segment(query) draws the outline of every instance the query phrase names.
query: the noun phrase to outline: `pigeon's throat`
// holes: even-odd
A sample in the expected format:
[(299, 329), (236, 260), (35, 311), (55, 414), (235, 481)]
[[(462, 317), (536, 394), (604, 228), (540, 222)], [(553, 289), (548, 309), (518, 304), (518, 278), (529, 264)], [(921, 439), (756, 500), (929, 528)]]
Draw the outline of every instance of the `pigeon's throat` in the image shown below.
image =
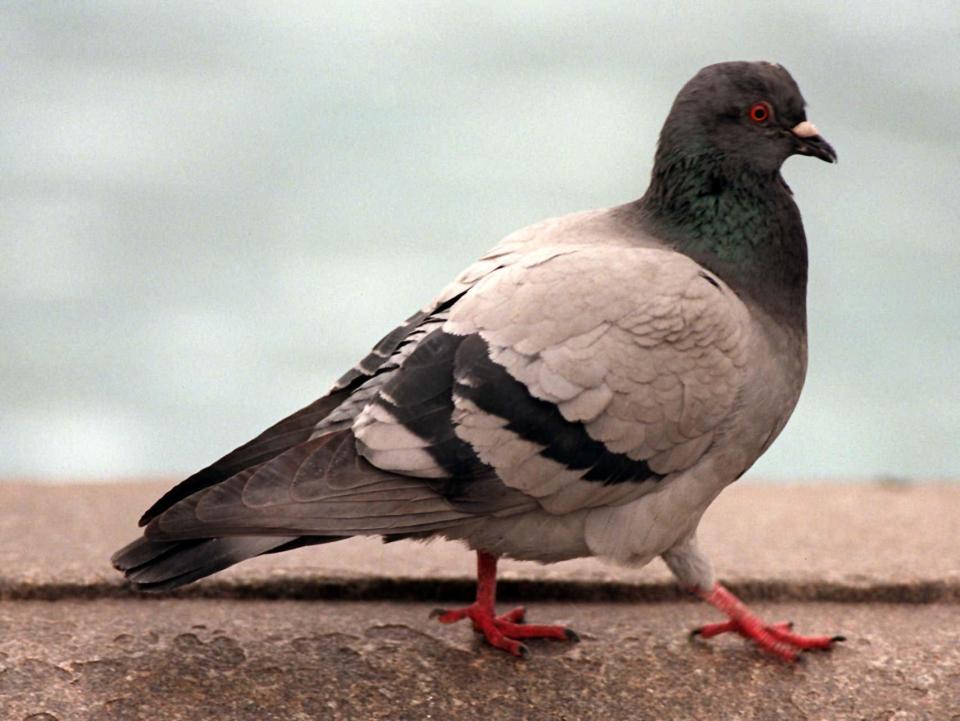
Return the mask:
[(731, 285), (746, 290), (773, 290), (804, 298), (807, 278), (807, 248), (799, 212), (788, 188), (779, 173), (761, 175), (717, 161), (701, 158), (688, 158), (667, 164), (658, 162), (648, 191), (639, 202), (644, 222), (656, 236), (715, 272)]

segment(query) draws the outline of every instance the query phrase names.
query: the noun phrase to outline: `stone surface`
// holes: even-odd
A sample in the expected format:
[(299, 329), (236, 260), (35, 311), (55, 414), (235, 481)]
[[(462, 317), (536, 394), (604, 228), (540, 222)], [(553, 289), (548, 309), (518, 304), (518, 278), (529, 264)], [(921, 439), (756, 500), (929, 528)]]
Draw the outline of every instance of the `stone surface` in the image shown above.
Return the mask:
[[(168, 484), (52, 486), (0, 483), (0, 599), (0, 621), (0, 721), (226, 721), (404, 719), (658, 719), (960, 721), (960, 560), (955, 527), (960, 508), (959, 485), (735, 486), (723, 494), (705, 516), (701, 536), (721, 575), (754, 598), (843, 599), (848, 603), (753, 603), (770, 620), (793, 619), (800, 633), (845, 633), (850, 640), (830, 654), (809, 654), (795, 667), (765, 656), (735, 637), (695, 643), (686, 631), (718, 616), (701, 603), (589, 602), (598, 599), (677, 599), (663, 565), (624, 571), (591, 559), (546, 566), (505, 562), (500, 600), (526, 599), (532, 621), (568, 623), (582, 634), (582, 643), (531, 642), (532, 658), (522, 662), (485, 646), (465, 625), (443, 626), (427, 618), (431, 607), (469, 601), (474, 560), (457, 544), (388, 544), (363, 538), (251, 561), (193, 587), (182, 598), (125, 596), (121, 579), (108, 565), (109, 554), (136, 534), (135, 518)], [(387, 601), (321, 600), (339, 598), (391, 598)]]
[(219, 721), (410, 719), (580, 719), (674, 719), (944, 721), (960, 719), (960, 606), (936, 604), (919, 606), (826, 604), (757, 605), (769, 619), (794, 618), (801, 632), (845, 632), (850, 640), (830, 653), (808, 653), (796, 667), (765, 656), (735, 637), (691, 642), (685, 632), (716, 615), (702, 604), (538, 604), (530, 609), (531, 621), (567, 621), (584, 636), (578, 646), (545, 641), (531, 643), (532, 656), (523, 662), (487, 647), (463, 625), (443, 626), (426, 618), (432, 604), (169, 600), (147, 601), (120, 600), (0, 603), (0, 707), (4, 721), (164, 720)]
[[(899, 484), (785, 485), (737, 484), (725, 491), (707, 512), (701, 526), (701, 544), (713, 559), (718, 575), (726, 580), (867, 586), (881, 584), (952, 584), (951, 589), (960, 586), (960, 545), (956, 541), (956, 525), (960, 509), (960, 484), (920, 485)], [(137, 535), (136, 518), (171, 482), (57, 486), (8, 483), (0, 483), (0, 589), (18, 585), (121, 583), (108, 562), (109, 554)], [(299, 578), (356, 579), (387, 578), (430, 579), (471, 579), (475, 562), (461, 545), (444, 542), (383, 544), (377, 539), (360, 538), (247, 561), (215, 578), (239, 580)], [(548, 565), (505, 561), (500, 576), (510, 578), (625, 582), (669, 582), (670, 575), (658, 560), (642, 570), (618, 568), (590, 558)]]

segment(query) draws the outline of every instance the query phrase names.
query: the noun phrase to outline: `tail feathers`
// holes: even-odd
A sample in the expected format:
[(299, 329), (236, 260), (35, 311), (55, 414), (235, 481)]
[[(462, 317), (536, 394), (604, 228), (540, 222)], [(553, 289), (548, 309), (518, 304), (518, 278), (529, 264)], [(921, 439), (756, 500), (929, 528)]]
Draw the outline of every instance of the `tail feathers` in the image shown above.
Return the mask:
[(220, 571), (239, 562), (261, 554), (286, 550), (300, 546), (339, 540), (337, 537), (326, 537), (236, 536), (178, 541), (154, 541), (142, 537), (135, 540), (114, 554), (110, 561), (141, 591), (165, 592)]

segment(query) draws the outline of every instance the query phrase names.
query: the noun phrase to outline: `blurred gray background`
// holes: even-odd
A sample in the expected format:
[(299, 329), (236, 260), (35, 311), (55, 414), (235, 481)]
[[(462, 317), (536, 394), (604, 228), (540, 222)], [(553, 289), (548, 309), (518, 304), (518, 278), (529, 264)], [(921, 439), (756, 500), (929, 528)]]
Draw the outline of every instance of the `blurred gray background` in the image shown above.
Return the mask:
[(506, 233), (543, 217), (634, 200), (646, 187), (657, 133), (677, 89), (702, 65), (733, 58), (780, 61), (795, 75), (809, 103), (808, 114), (840, 153), (839, 166), (793, 157), (783, 171), (804, 214), (812, 258), (810, 294), (811, 357), (807, 385), (794, 419), (751, 475), (774, 478), (957, 477), (960, 286), (960, 4), (951, 2), (894, 4), (773, 1), (704, 10), (700, 3), (556, 2), (127, 3), (97, 2), (4, 2), (0, 19), (0, 477), (71, 480), (178, 474), (195, 470), (316, 397), (395, 323), (425, 303), (453, 275)]

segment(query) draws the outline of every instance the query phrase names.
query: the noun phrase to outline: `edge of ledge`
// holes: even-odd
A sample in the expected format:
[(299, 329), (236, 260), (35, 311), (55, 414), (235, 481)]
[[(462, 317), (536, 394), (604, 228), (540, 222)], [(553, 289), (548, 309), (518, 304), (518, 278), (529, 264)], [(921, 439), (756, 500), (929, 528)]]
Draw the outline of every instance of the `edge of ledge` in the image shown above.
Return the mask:
[[(475, 588), (474, 580), (466, 578), (441, 578), (377, 577), (349, 578), (293, 576), (248, 580), (214, 579), (176, 591), (159, 594), (138, 592), (127, 583), (106, 581), (33, 583), (0, 577), (0, 601), (40, 601), (118, 599), (148, 601), (161, 598), (224, 600), (422, 601), (428, 599), (440, 602), (471, 599)], [(827, 581), (795, 581), (743, 579), (724, 583), (744, 601), (929, 604), (934, 603), (960, 603), (960, 581), (936, 580), (931, 581), (850, 583)], [(498, 598), (504, 601), (637, 602), (650, 603), (682, 601), (693, 598), (672, 582), (634, 583), (599, 581), (544, 579), (506, 579), (498, 583)]]

